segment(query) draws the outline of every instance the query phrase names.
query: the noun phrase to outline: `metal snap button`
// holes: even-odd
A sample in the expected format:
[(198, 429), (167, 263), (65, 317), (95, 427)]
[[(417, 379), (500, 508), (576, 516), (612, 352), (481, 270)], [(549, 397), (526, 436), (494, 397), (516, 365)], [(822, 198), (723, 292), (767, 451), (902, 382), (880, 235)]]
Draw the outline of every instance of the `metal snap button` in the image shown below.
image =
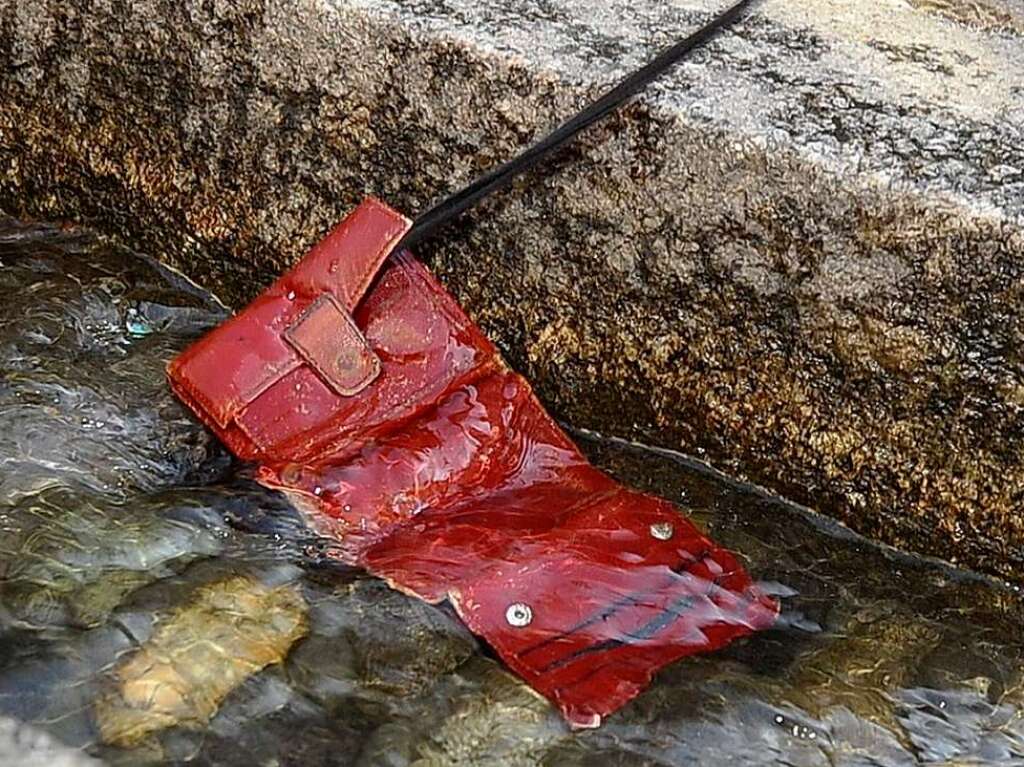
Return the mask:
[(524, 627), (528, 625), (532, 622), (533, 616), (532, 610), (529, 605), (522, 603), (514, 603), (507, 608), (505, 616), (507, 621), (511, 626), (518, 627)]
[(671, 539), (674, 533), (674, 526), (669, 522), (652, 523), (649, 529), (651, 536), (659, 540), (665, 541)]

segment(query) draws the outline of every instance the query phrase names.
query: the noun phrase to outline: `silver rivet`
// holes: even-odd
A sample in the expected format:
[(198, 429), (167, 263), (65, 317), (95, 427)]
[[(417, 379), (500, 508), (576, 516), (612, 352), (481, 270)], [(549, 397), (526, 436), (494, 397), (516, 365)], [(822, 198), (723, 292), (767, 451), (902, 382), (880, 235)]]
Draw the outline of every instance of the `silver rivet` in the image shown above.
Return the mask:
[(518, 627), (524, 627), (528, 625), (532, 622), (533, 616), (532, 610), (529, 605), (522, 603), (514, 603), (507, 608), (505, 616), (507, 621), (511, 626)]
[(651, 536), (659, 540), (665, 541), (671, 539), (674, 533), (674, 526), (669, 522), (652, 523), (649, 529)]

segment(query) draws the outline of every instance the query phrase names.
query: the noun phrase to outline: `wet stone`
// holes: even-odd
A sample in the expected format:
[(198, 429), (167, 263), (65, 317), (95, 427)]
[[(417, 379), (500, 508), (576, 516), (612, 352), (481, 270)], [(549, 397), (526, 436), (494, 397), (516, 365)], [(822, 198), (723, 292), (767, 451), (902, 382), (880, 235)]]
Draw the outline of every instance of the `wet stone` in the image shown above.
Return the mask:
[(123, 500), (132, 491), (158, 489), (202, 473), (205, 463), (223, 454), (213, 439), (179, 405), (157, 372), (175, 351), (226, 316), (219, 303), (154, 262), (97, 243), (95, 237), (81, 230), (34, 229), (0, 222), (0, 293), (0, 358), (4, 359), (0, 382), (0, 504), (9, 504), (55, 484)]
[(216, 532), (158, 515), (152, 504), (140, 499), (128, 507), (85, 498), (63, 488), (54, 487), (25, 498), (6, 512), (9, 528), (0, 532), (0, 595), (11, 617), (34, 626), (64, 623), (88, 628), (104, 622), (110, 612), (137, 588), (178, 571), (191, 561), (218, 553), (222, 544)]
[(10, 630), (3, 632), (5, 649), (0, 666), (0, 713), (41, 728), (65, 744), (82, 748), (93, 746), (97, 739), (95, 724), (91, 716), (91, 707), (103, 692), (103, 671), (114, 663), (118, 656), (133, 649), (136, 645), (132, 637), (117, 625), (109, 625), (85, 632), (57, 631), (39, 633)]
[(490, 660), (478, 657), (461, 667), (433, 691), (431, 697), (435, 704), (431, 718), (410, 717), (382, 726), (373, 736), (358, 762), (360, 766), (398, 764), (419, 767), (469, 767), (473, 765), (496, 764), (524, 767), (537, 764), (553, 745), (568, 737), (569, 730), (551, 705), (522, 682)]
[(310, 635), (287, 661), (288, 672), (297, 688), (332, 711), (347, 707), (375, 719), (408, 711), (412, 699), (427, 691), (447, 674), (478, 652), (478, 643), (454, 615), (392, 590), (380, 581), (360, 580), (341, 589), (317, 595), (310, 612)]
[(121, 661), (113, 672), (113, 691), (96, 702), (95, 711), (101, 738), (108, 744), (126, 747), (138, 744), (150, 734), (174, 726), (202, 727), (211, 719), (226, 696), (243, 681), (268, 665), (279, 663), (308, 629), (305, 601), (291, 584), (269, 588), (254, 579), (239, 577), (206, 585), (190, 602), (161, 624), (147, 644)]
[(567, 736), (566, 728), (552, 710), (550, 704), (509, 673), (491, 662), (477, 661), (460, 671), (460, 678), (477, 688), (457, 695), (451, 715), (418, 747), (419, 757), (412, 763), (417, 767), (429, 767), (497, 763), (520, 767), (536, 764), (550, 747)]
[(862, 721), (881, 725), (898, 740), (907, 741), (897, 719), (902, 706), (895, 697), (913, 681), (928, 656), (942, 641), (942, 627), (890, 604), (879, 603), (856, 613), (837, 625), (836, 634), (822, 649), (809, 651), (802, 660), (791, 682), (792, 688), (782, 693), (787, 701), (820, 718), (833, 707), (846, 709)]
[(195, 739), (196, 748), (193, 764), (213, 767), (250, 767), (254, 764), (275, 764), (281, 767), (329, 767), (334, 764), (350, 764), (350, 755), (357, 753), (365, 737), (366, 727), (355, 718), (340, 720), (290, 686), (282, 676), (271, 672), (252, 678), (228, 698), (206, 732)]

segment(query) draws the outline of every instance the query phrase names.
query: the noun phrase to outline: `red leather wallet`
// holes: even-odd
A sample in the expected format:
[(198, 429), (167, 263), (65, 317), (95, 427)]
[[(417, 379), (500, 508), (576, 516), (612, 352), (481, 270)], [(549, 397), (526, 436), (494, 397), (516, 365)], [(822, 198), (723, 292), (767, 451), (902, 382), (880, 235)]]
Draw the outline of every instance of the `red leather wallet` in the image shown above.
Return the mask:
[(405, 251), (387, 257), (411, 225), (408, 218), (369, 198), (307, 255), (246, 308), (188, 348), (167, 368), (172, 388), (239, 457), (260, 462), (257, 477), (265, 485), (286, 491), (301, 507), (312, 510), (316, 528), (338, 540), (337, 557), (386, 579), (393, 587), (430, 602), (450, 601), (469, 628), (488, 642), (511, 668), (558, 706), (573, 727), (592, 727), (641, 691), (660, 667), (683, 656), (715, 649), (774, 623), (779, 605), (755, 585), (733, 555), (710, 542), (668, 502), (624, 488), (591, 465), (539, 404), (526, 380), (508, 369), (491, 343), (426, 268)]

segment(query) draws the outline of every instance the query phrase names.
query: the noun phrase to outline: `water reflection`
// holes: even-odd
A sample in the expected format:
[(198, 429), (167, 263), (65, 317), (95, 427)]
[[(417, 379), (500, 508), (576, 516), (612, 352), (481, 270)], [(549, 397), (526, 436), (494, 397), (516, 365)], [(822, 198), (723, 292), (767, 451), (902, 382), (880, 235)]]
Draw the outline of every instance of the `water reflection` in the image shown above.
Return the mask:
[(640, 697), (596, 731), (572, 734), (550, 706), (503, 669), (446, 608), (433, 608), (350, 571), (324, 566), (324, 548), (281, 497), (256, 485), (179, 406), (163, 383), (163, 362), (225, 315), (219, 304), (150, 261), (99, 244), (86, 233), (6, 222), (0, 226), (0, 481), (0, 714), (26, 720), (114, 765), (157, 764), (238, 765), (671, 765), (727, 762), (733, 765), (1024, 764), (1024, 614), (1020, 594), (982, 578), (876, 547), (813, 515), (693, 467), (680, 457), (580, 435), (591, 458), (622, 479), (675, 501), (722, 544), (745, 555), (749, 569), (786, 599), (781, 626), (714, 655), (674, 663)]

